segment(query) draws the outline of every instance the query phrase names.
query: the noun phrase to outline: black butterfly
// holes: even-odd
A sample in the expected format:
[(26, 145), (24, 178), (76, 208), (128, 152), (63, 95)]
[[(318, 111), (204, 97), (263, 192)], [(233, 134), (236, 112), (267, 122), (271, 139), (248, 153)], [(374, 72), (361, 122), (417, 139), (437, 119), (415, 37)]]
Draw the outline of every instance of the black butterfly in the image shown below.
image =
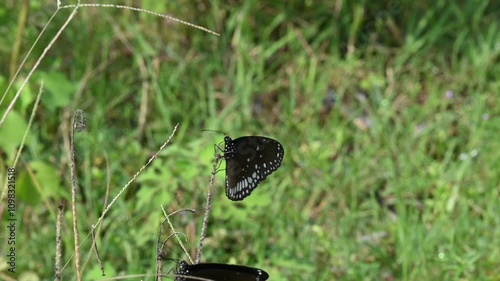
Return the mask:
[(214, 263), (202, 263), (190, 265), (183, 261), (181, 261), (175, 274), (176, 274), (175, 281), (183, 281), (202, 280), (199, 278), (205, 278), (210, 280), (219, 281), (266, 281), (269, 277), (268, 273), (260, 269), (237, 265), (222, 264)]
[(241, 137), (233, 140), (228, 136), (224, 136), (225, 146), (223, 158), (226, 160), (226, 196), (231, 200), (236, 201), (240, 201), (251, 194), (258, 184), (267, 178), (271, 173), (277, 170), (280, 166), (284, 156), (284, 150), (282, 145), (277, 141), (270, 138), (259, 136), (249, 136)]

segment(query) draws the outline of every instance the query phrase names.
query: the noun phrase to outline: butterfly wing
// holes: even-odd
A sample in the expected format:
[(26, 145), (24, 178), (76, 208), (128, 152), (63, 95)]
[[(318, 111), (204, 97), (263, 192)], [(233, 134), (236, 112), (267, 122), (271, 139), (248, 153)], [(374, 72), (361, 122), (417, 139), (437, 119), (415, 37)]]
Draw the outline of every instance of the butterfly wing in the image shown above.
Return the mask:
[(222, 264), (214, 263), (202, 263), (190, 265), (183, 261), (182, 260), (180, 267), (181, 270), (176, 271), (177, 276), (175, 280), (180, 281), (200, 280), (197, 278), (188, 278), (191, 277), (197, 277), (220, 281), (220, 280), (235, 281), (265, 281), (270, 277), (265, 271), (260, 269), (237, 265)]
[(226, 194), (228, 198), (234, 201), (239, 201), (250, 195), (252, 191), (256, 188), (258, 184), (267, 178), (271, 173), (277, 170), (280, 166), (284, 156), (284, 150), (282, 145), (277, 141), (270, 138), (259, 136), (248, 136), (242, 137), (232, 140), (226, 136), (225, 139), (225, 150), (224, 157), (226, 161)]

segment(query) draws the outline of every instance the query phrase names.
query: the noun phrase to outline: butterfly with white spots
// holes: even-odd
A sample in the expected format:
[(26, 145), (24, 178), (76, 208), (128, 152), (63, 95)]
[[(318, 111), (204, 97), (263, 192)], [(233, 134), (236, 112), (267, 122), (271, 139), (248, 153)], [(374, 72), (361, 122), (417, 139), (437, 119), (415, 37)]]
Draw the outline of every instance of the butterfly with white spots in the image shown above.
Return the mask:
[(237, 138), (233, 140), (227, 135), (224, 139), (225, 143), (224, 154), (223, 156), (226, 161), (226, 178), (225, 182), (226, 188), (226, 196), (231, 200), (236, 201), (240, 201), (249, 196), (256, 187), (260, 183), (280, 167), (284, 156), (284, 147), (277, 141), (270, 138), (259, 136), (246, 136)]

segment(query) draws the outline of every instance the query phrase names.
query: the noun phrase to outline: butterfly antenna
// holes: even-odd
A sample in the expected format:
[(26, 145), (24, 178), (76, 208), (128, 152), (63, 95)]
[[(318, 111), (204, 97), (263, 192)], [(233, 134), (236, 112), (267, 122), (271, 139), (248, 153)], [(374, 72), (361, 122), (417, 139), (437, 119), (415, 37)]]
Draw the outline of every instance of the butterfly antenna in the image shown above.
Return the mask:
[(203, 132), (207, 132), (207, 131), (220, 133), (226, 136), (229, 134), (226, 133), (221, 131), (209, 129), (204, 129), (200, 130)]

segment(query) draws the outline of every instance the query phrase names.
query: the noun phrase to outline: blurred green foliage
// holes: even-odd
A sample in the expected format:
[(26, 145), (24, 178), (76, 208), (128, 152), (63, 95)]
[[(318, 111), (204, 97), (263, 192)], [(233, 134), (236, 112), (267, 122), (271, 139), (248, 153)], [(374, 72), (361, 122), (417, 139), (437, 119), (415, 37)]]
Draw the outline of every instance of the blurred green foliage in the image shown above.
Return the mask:
[[(75, 137), (79, 229), (81, 237), (85, 280), (99, 279), (100, 273), (87, 233), (110, 201), (166, 140), (177, 123), (181, 124), (171, 143), (121, 196), (104, 219), (97, 235), (100, 255), (105, 264), (107, 277), (136, 274), (154, 274), (156, 237), (162, 217), (161, 204), (169, 212), (187, 207), (197, 209), (197, 213), (175, 215), (174, 225), (187, 236), (190, 254), (195, 253), (214, 155), (214, 146), (224, 139), (222, 135), (200, 129), (222, 130), (231, 136), (264, 135), (279, 139), (287, 151), (282, 167), (241, 203), (230, 202), (224, 195), (224, 172), (217, 173), (212, 212), (202, 261), (241, 264), (265, 269), (273, 280), (499, 280), (500, 241), (499, 192), (500, 147), (497, 136), (500, 129), (499, 5), (494, 1), (291, 1), (283, 2), (247, 1), (122, 1), (116, 4), (139, 7), (181, 19), (221, 33), (217, 36), (149, 14), (129, 10), (99, 7), (81, 8), (46, 54), (0, 128), (0, 180), (11, 165), (25, 133), (39, 86), (44, 83), (44, 93), (17, 167), (17, 273), (12, 276), (1, 266), (0, 279), (53, 279), (55, 243), (55, 211), (60, 199), (71, 200), (68, 143), (72, 116), (77, 108), (86, 112), (87, 127)], [(0, 8), (0, 88), (4, 93), (10, 80), (14, 83), (0, 104), (1, 117), (34, 64), (71, 14), (71, 9), (56, 9), (56, 1), (6, 1)], [(71, 214), (65, 213), (63, 235), (63, 262), (69, 261), (63, 272), (63, 279), (75, 279)], [(179, 246), (170, 240), (168, 257), (186, 260)], [(4, 234), (0, 234), (0, 264), (5, 265)], [(31, 47), (35, 46), (15, 79), (14, 74)], [(2, 201), (0, 214), (5, 223), (7, 214)], [(165, 273), (176, 263), (165, 262)], [(51, 19), (41, 38), (34, 42)]]

